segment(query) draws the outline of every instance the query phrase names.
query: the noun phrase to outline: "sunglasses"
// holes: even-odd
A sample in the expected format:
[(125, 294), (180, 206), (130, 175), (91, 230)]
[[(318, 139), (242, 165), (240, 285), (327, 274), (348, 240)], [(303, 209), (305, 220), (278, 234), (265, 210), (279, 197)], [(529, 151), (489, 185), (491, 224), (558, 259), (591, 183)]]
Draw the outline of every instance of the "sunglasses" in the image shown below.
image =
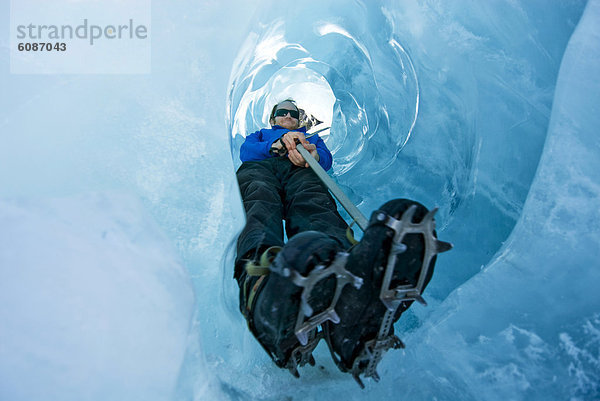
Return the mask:
[(297, 110), (279, 109), (275, 111), (274, 117), (283, 117), (287, 115), (289, 113), (292, 118), (299, 119), (299, 111)]

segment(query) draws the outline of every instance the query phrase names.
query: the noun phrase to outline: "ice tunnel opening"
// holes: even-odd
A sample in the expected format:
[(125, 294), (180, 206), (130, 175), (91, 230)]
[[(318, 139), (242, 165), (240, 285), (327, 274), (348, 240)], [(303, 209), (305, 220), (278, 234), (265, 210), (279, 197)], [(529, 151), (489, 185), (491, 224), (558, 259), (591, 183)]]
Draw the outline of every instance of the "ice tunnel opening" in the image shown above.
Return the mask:
[[(293, 99), (300, 108), (304, 109), (307, 114), (314, 116), (323, 122), (323, 127), (330, 127), (332, 123), (334, 105), (336, 100), (332, 88), (322, 75), (302, 65), (286, 66), (274, 73), (264, 86), (253, 92), (247, 93), (248, 100), (242, 102), (237, 114), (241, 116), (247, 116), (250, 109), (258, 107), (259, 122), (265, 127), (269, 126), (269, 116), (272, 106), (285, 99)], [(319, 134), (327, 143), (329, 135), (328, 129)], [(239, 132), (244, 137), (251, 132)]]
[[(320, 133), (334, 156), (333, 175), (340, 177), (355, 169), (352, 175), (375, 174), (392, 165), (400, 152), (413, 134), (419, 107), (419, 91), (417, 75), (409, 54), (396, 38), (374, 43), (372, 38), (349, 29), (340, 23), (315, 21), (312, 30), (288, 31), (286, 21), (276, 20), (271, 26), (259, 32), (252, 32), (240, 50), (230, 77), (227, 122), (232, 140), (231, 146), (235, 164), (241, 144), (246, 135), (268, 125), (268, 115), (273, 104), (289, 97), (332, 129)], [(356, 204), (362, 200), (357, 196)]]

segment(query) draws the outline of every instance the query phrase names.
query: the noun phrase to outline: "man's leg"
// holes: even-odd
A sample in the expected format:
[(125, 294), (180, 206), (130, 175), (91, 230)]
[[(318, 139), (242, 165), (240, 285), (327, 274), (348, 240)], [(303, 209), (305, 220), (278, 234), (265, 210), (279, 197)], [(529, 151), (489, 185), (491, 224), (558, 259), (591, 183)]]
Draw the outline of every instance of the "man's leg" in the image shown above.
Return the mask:
[[(304, 287), (293, 282), (292, 276), (286, 275), (285, 271), (293, 271), (303, 277), (308, 277), (312, 271), (319, 271), (324, 266), (329, 266), (335, 261), (338, 253), (352, 246), (346, 237), (347, 225), (337, 211), (335, 201), (312, 170), (293, 166), (288, 160), (282, 158), (277, 161), (278, 166), (277, 173), (281, 177), (284, 188), (284, 214), (286, 221), (286, 230), (289, 240), (272, 263), (272, 271), (264, 281), (264, 287), (253, 308), (253, 321), (256, 337), (271, 356), (278, 366), (288, 368), (293, 375), (298, 376), (298, 367), (308, 363), (315, 364), (311, 353), (323, 334), (307, 320), (312, 317), (323, 316), (327, 314), (335, 296), (336, 287), (335, 272), (329, 273), (320, 280), (313, 289), (305, 293)], [(307, 297), (304, 301), (300, 301), (304, 293)]]
[(243, 163), (237, 171), (237, 177), (247, 220), (246, 224), (238, 239), (234, 276), (240, 288), (240, 295), (239, 302), (240, 310), (246, 319), (252, 333), (270, 355), (274, 358), (274, 351), (272, 346), (265, 338), (260, 319), (257, 327), (254, 316), (257, 302), (263, 298), (264, 289), (269, 279), (269, 274), (250, 276), (246, 270), (246, 264), (250, 261), (256, 262), (265, 250), (273, 246), (283, 246), (283, 203), (281, 198), (282, 186), (276, 171), (277, 166), (274, 158), (261, 161)]
[[(275, 272), (260, 276), (250, 276), (243, 270), (243, 263), (239, 263), (240, 307), (247, 320), (252, 333), (278, 366), (289, 369), (292, 374), (298, 376), (298, 367), (308, 363), (314, 363), (311, 353), (319, 338), (315, 338), (316, 331), (307, 334), (308, 344), (301, 345), (294, 331), (300, 307), (300, 294), (303, 289)], [(282, 219), (284, 215), (284, 201), (279, 192), (270, 194), (271, 202), (264, 202), (265, 195), (259, 196), (260, 201), (255, 201), (249, 188), (255, 185), (254, 192), (263, 191), (262, 185), (254, 182), (256, 171), (246, 178), (248, 166), (237, 172), (248, 217), (248, 223), (238, 242), (238, 255), (243, 255), (244, 249), (251, 253), (265, 245), (283, 245), (281, 238), (283, 234)], [(314, 219), (312, 225), (309, 219), (298, 223), (308, 237), (296, 236), (277, 256), (272, 266), (280, 265), (292, 268), (302, 274), (307, 274), (318, 263), (327, 261), (343, 248), (339, 241), (326, 234), (306, 231), (313, 227), (325, 231), (331, 232), (332, 218), (326, 222)], [(278, 183), (285, 180), (291, 169), (291, 164), (286, 158), (274, 158), (250, 167), (266, 176), (269, 171), (270, 177)], [(320, 203), (329, 202), (329, 209), (317, 204), (317, 210), (311, 209), (311, 212), (321, 214), (335, 207), (333, 200), (323, 196), (323, 188), (303, 184), (298, 190), (307, 190), (307, 197), (318, 195), (316, 201)], [(272, 233), (262, 233), (269, 218), (272, 225), (278, 224), (278, 237)], [(346, 225), (340, 217), (337, 222), (338, 230), (335, 234), (345, 239)], [(259, 211), (260, 221), (254, 223), (252, 211), (255, 206)], [(318, 179), (315, 175), (313, 183), (319, 185)], [(268, 188), (278, 188), (273, 182)], [(306, 209), (301, 205), (297, 207), (299, 211)], [(318, 308), (321, 304), (314, 303)]]
[(239, 280), (243, 272), (243, 259), (247, 258), (256, 259), (265, 248), (272, 246), (283, 246), (283, 230), (282, 226), (283, 214), (283, 206), (281, 196), (282, 187), (279, 179), (275, 176), (273, 168), (273, 158), (258, 162), (246, 162), (237, 170), (237, 177), (246, 215), (246, 224), (237, 241), (237, 250), (235, 278)]
[(284, 180), (284, 188), (285, 204), (284, 215), (286, 222), (286, 232), (290, 239), (299, 232), (310, 231), (316, 231), (324, 233), (337, 240), (344, 249), (348, 249), (351, 245), (346, 235), (348, 226), (337, 210), (336, 204), (334, 199), (325, 186), (310, 168), (292, 166), (287, 173)]

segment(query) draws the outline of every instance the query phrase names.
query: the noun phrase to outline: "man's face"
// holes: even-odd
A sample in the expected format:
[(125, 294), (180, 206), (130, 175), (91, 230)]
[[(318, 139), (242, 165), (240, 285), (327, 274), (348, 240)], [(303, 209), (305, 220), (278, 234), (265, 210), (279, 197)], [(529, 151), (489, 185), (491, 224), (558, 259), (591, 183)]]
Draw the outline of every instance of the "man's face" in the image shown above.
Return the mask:
[[(274, 116), (275, 124), (290, 130), (294, 130), (298, 128), (299, 123), (299, 119), (291, 116), (290, 113), (287, 113), (283, 116)], [(278, 110), (291, 110), (297, 112), (297, 108), (292, 103), (288, 102), (283, 102), (278, 105), (276, 111), (276, 115)]]

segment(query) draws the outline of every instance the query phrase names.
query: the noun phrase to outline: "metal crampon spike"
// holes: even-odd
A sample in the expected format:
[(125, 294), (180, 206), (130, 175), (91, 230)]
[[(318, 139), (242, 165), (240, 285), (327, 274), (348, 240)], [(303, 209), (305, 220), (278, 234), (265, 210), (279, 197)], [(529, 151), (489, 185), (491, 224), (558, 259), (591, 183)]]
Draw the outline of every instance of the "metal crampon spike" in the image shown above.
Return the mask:
[(436, 242), (436, 252), (437, 254), (449, 251), (450, 250), (453, 248), (453, 244), (451, 243), (438, 240)]
[(437, 206), (429, 211), (428, 212), (423, 218), (420, 224), (426, 223), (424, 224), (430, 224), (430, 221), (433, 221), (435, 215), (439, 209)]
[(307, 344), (298, 346), (292, 351), (289, 359), (285, 367), (289, 370), (292, 375), (299, 378), (298, 367), (301, 367), (307, 364), (307, 363), (314, 367), (315, 361), (312, 353), (320, 341), (323, 337), (323, 332), (314, 330), (312, 339)]
[[(308, 333), (327, 321), (331, 321), (334, 323), (339, 323), (340, 319), (334, 308), (336, 306), (344, 286), (351, 283), (357, 289), (361, 287), (363, 282), (362, 278), (356, 276), (345, 269), (346, 262), (349, 254), (345, 252), (339, 252), (332, 264), (327, 267), (320, 265), (311, 271), (307, 276), (303, 276), (295, 270), (290, 269), (290, 276), (294, 284), (303, 288), (301, 296), (301, 306), (296, 320), (295, 333), (299, 341), (303, 346), (307, 344), (308, 340)], [(317, 283), (332, 275), (336, 276), (336, 286), (332, 300), (329, 306), (323, 311), (312, 317), (314, 311), (308, 302), (311, 293)]]
[(378, 338), (365, 342), (364, 348), (358, 357), (354, 361), (352, 369), (352, 375), (362, 388), (364, 388), (364, 384), (358, 379), (361, 374), (366, 378), (371, 378), (378, 383), (380, 377), (376, 369), (384, 354), (390, 349), (394, 349), (405, 348), (403, 343), (396, 335), (389, 335), (382, 338)]
[(405, 211), (401, 219), (401, 220), (411, 223), (415, 213), (417, 209), (417, 207), (416, 205), (412, 205), (407, 209), (409, 210)]
[(391, 252), (395, 254), (399, 254), (404, 252), (407, 250), (407, 246), (405, 244), (401, 243), (392, 243), (391, 250)]
[(301, 344), (304, 345), (308, 342), (308, 337), (310, 332), (320, 325), (329, 320), (335, 324), (339, 323), (340, 319), (334, 309), (327, 309), (327, 310), (314, 317), (309, 319), (302, 324), (300, 328), (296, 327), (295, 334)]
[(425, 306), (427, 306), (428, 305), (424, 298), (421, 295), (417, 294), (412, 295), (414, 296), (415, 301), (416, 301)]

